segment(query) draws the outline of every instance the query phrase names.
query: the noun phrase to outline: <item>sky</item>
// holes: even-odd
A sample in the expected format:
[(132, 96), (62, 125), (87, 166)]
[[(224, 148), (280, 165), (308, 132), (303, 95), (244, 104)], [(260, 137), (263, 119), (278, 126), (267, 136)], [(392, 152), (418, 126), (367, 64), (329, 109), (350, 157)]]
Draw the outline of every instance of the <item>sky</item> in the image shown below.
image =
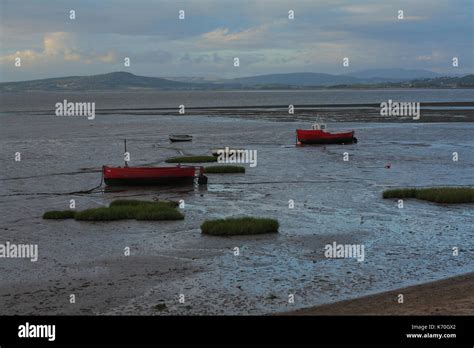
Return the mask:
[[(474, 0), (292, 0), (186, 0), (155, 1), (135, 0), (0, 0), (0, 82), (16, 81), (65, 76), (102, 74), (117, 71), (128, 71), (139, 75), (162, 77), (189, 76), (227, 78), (275, 73), (312, 72), (339, 74), (368, 69), (389, 68), (424, 69), (446, 74), (466, 74), (474, 72)], [(459, 66), (452, 67), (453, 57), (457, 57)], [(16, 57), (21, 58), (21, 66), (15, 66)], [(344, 57), (349, 58), (349, 66), (343, 66)], [(124, 66), (126, 56), (130, 59), (130, 66)], [(75, 11), (75, 19), (70, 19), (70, 10)], [(239, 67), (234, 66), (235, 57), (239, 58)], [(289, 11), (294, 11), (294, 19), (289, 18)], [(184, 19), (179, 18), (180, 10), (184, 11)], [(399, 19), (399, 11), (403, 11), (403, 19)]]

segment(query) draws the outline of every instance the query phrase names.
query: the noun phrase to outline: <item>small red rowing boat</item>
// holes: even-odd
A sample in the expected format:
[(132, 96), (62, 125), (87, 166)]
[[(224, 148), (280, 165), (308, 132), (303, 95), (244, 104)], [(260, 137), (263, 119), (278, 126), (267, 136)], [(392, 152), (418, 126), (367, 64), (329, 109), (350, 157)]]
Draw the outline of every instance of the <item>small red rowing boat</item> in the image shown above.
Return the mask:
[(354, 131), (338, 133), (331, 133), (326, 131), (326, 127), (325, 123), (319, 121), (319, 117), (317, 122), (312, 125), (312, 129), (308, 130), (296, 129), (297, 141), (297, 145), (308, 144), (344, 144), (357, 143), (357, 138), (354, 137)]
[(180, 184), (185, 183), (192, 184), (196, 177), (198, 184), (203, 185), (207, 184), (207, 178), (204, 174), (204, 168), (200, 166), (179, 166), (173, 167), (113, 167), (103, 166), (103, 177), (106, 185), (153, 185)]

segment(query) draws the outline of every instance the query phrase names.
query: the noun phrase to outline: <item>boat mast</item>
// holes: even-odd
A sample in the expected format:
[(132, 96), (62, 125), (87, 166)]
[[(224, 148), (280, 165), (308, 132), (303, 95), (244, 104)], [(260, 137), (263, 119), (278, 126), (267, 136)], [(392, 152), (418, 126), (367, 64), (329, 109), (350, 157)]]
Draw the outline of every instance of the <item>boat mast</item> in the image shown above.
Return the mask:
[(128, 140), (124, 139), (124, 150), (125, 148), (124, 157), (125, 167), (128, 167), (128, 162), (126, 161), (127, 153), (127, 141)]

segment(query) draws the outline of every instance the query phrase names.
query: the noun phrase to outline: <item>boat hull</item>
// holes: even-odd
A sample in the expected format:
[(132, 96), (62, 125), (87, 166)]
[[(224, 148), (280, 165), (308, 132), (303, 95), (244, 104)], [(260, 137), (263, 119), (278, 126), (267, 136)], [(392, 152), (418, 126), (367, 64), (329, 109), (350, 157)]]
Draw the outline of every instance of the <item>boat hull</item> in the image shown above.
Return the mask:
[(105, 184), (111, 186), (148, 186), (165, 185), (188, 184), (194, 184), (195, 174), (199, 170), (198, 183), (202, 185), (207, 183), (207, 177), (203, 175), (204, 169), (203, 167), (183, 167), (179, 166), (173, 167), (111, 167), (103, 166), (103, 175)]
[(297, 143), (302, 144), (346, 144), (357, 143), (357, 138), (354, 137), (354, 131), (349, 132), (337, 133), (331, 133), (319, 130), (300, 130), (296, 130), (297, 136)]
[(187, 142), (192, 141), (192, 136), (184, 135), (170, 135), (169, 138), (170, 141), (173, 142)]

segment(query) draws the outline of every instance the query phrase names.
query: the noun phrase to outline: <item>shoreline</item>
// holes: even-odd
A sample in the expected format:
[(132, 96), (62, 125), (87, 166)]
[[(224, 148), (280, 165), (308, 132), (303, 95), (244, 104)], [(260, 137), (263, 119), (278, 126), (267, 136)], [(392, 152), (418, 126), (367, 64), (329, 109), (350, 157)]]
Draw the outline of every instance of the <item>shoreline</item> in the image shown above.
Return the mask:
[[(462, 275), (388, 291), (356, 298), (312, 307), (289, 312), (281, 313), (281, 315), (474, 315), (474, 272)], [(404, 298), (404, 303), (400, 304), (397, 300), (399, 294), (403, 294)]]
[[(228, 109), (209, 108), (207, 109), (192, 109), (187, 112), (185, 116), (252, 120), (261, 121), (282, 122), (280, 123), (299, 122), (310, 123), (314, 122), (315, 115), (320, 114), (324, 114), (324, 120), (330, 123), (351, 123), (372, 124), (389, 123), (393, 124), (402, 123), (417, 125), (439, 123), (474, 123), (474, 109), (421, 109), (421, 119), (413, 121), (413, 117), (403, 116), (381, 116), (378, 108), (360, 108), (352, 110), (348, 108), (316, 108), (312, 109), (308, 108), (299, 110), (296, 114), (288, 115), (288, 112), (278, 108), (274, 108), (264, 111), (253, 109)], [(136, 109), (135, 111), (126, 110), (106, 111), (96, 110), (95, 116), (119, 116), (123, 115), (140, 117), (141, 116), (152, 116), (158, 118), (162, 116), (169, 117), (183, 118), (183, 115), (178, 115), (176, 111), (158, 111)], [(34, 112), (30, 111), (0, 111), (0, 116), (3, 114), (9, 114), (29, 116), (44, 116), (56, 117), (53, 111), (45, 111), (43, 110)]]

